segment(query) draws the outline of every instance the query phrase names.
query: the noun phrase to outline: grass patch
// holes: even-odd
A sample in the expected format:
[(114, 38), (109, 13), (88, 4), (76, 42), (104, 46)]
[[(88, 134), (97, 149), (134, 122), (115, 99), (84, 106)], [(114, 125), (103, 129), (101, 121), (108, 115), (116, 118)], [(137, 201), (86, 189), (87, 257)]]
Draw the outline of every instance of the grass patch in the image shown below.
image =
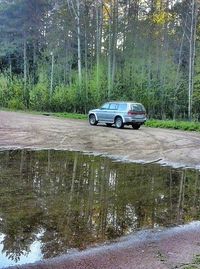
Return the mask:
[(195, 258), (194, 263), (200, 265), (200, 255), (196, 255)]
[(182, 267), (180, 268), (185, 269), (196, 269), (200, 268), (200, 255), (196, 255), (194, 258), (192, 263), (190, 264), (185, 265)]
[(200, 268), (196, 265), (186, 265), (186, 266), (181, 269), (196, 269)]
[(80, 119), (84, 120), (88, 118), (88, 116), (84, 114), (73, 113), (59, 112), (52, 112), (40, 111), (24, 110), (14, 109), (4, 108), (0, 108), (0, 110), (4, 111), (15, 112), (26, 113), (38, 115), (53, 116), (62, 118), (75, 119)]
[(50, 115), (63, 118), (74, 119), (80, 119), (84, 120), (87, 119), (87, 115), (83, 114), (69, 113), (49, 113)]
[(195, 122), (179, 121), (165, 120), (167, 121), (161, 120), (148, 120), (145, 124), (145, 126), (149, 127), (158, 128), (163, 128), (176, 129), (188, 131), (195, 131), (200, 132), (200, 124), (199, 122)]

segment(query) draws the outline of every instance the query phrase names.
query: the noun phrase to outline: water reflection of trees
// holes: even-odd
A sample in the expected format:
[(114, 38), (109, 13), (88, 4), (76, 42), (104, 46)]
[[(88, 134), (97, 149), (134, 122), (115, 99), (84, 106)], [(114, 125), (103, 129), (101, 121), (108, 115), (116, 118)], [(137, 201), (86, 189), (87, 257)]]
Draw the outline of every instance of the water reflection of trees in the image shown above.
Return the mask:
[(0, 180), (0, 233), (4, 233), (3, 250), (7, 256), (15, 261), (19, 260), (21, 255), (29, 252), (31, 244), (37, 239), (39, 233), (44, 258), (55, 256), (72, 248), (82, 249), (91, 244), (105, 241), (134, 231), (140, 228), (150, 228), (162, 225), (166, 226), (190, 221), (199, 217), (199, 172), (190, 170), (176, 170), (155, 165), (149, 165), (121, 164), (104, 158), (88, 156), (77, 153), (72, 153), (53, 151), (32, 152), (28, 151), (8, 151), (0, 153), (0, 167), (1, 171)]

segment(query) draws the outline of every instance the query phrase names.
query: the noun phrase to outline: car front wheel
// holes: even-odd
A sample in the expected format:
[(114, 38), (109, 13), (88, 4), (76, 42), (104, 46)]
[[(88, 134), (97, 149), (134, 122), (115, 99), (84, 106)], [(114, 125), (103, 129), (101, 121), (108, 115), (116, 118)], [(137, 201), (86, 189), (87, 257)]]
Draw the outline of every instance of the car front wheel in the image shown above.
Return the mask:
[(119, 129), (123, 128), (124, 126), (123, 121), (121, 117), (117, 117), (115, 120), (115, 127)]
[(97, 125), (98, 121), (97, 123), (96, 118), (94, 114), (91, 114), (89, 117), (89, 121), (90, 125)]

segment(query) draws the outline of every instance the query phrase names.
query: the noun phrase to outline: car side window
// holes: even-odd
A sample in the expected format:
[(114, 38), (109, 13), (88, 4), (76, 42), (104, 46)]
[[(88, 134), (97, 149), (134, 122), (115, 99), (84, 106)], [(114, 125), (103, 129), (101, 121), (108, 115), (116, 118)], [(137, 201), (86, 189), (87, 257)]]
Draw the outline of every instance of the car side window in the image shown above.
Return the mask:
[(109, 107), (109, 103), (106, 103), (99, 109), (103, 110), (107, 110)]
[(111, 103), (109, 107), (109, 110), (117, 110), (118, 108), (118, 104), (112, 103)]
[(120, 111), (126, 111), (127, 109), (127, 104), (119, 104), (118, 109)]

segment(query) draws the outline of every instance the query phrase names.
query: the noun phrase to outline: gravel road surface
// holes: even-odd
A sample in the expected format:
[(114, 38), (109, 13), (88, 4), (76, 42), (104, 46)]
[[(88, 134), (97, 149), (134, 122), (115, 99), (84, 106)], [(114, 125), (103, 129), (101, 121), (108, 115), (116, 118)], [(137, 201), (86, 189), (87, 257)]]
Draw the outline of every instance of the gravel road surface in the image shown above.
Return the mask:
[(36, 149), (46, 148), (64, 150), (72, 150), (85, 151), (95, 153), (105, 154), (119, 159), (135, 161), (136, 162), (157, 162), (169, 164), (176, 166), (187, 166), (200, 168), (200, 133), (179, 131), (175, 130), (148, 128), (143, 126), (138, 130), (133, 130), (130, 126), (123, 129), (117, 129), (113, 127), (107, 127), (103, 125), (90, 126), (86, 120), (80, 120), (62, 119), (48, 116), (11, 112), (0, 112), (0, 148), (38, 148)]
[[(200, 169), (200, 133), (192, 132), (186, 132), (173, 130), (148, 128), (143, 126), (138, 131), (128, 127), (123, 129), (109, 128), (102, 125), (94, 126), (90, 126), (87, 121), (79, 120), (61, 119), (47, 116), (22, 113), (0, 111), (0, 150), (7, 149), (27, 148), (34, 149), (42, 149), (46, 148), (51, 149), (84, 151), (96, 154), (104, 154), (119, 159), (140, 162), (158, 162), (175, 166), (187, 166)], [(192, 265), (194, 261), (194, 255), (200, 254), (200, 222), (174, 229), (147, 233), (142, 239), (139, 234), (131, 236), (117, 243), (84, 251), (79, 254), (73, 254), (65, 256), (33, 265), (26, 265), (21, 268), (44, 268), (97, 269), (103, 268), (104, 269), (152, 269), (185, 268), (200, 268), (196, 262)]]

